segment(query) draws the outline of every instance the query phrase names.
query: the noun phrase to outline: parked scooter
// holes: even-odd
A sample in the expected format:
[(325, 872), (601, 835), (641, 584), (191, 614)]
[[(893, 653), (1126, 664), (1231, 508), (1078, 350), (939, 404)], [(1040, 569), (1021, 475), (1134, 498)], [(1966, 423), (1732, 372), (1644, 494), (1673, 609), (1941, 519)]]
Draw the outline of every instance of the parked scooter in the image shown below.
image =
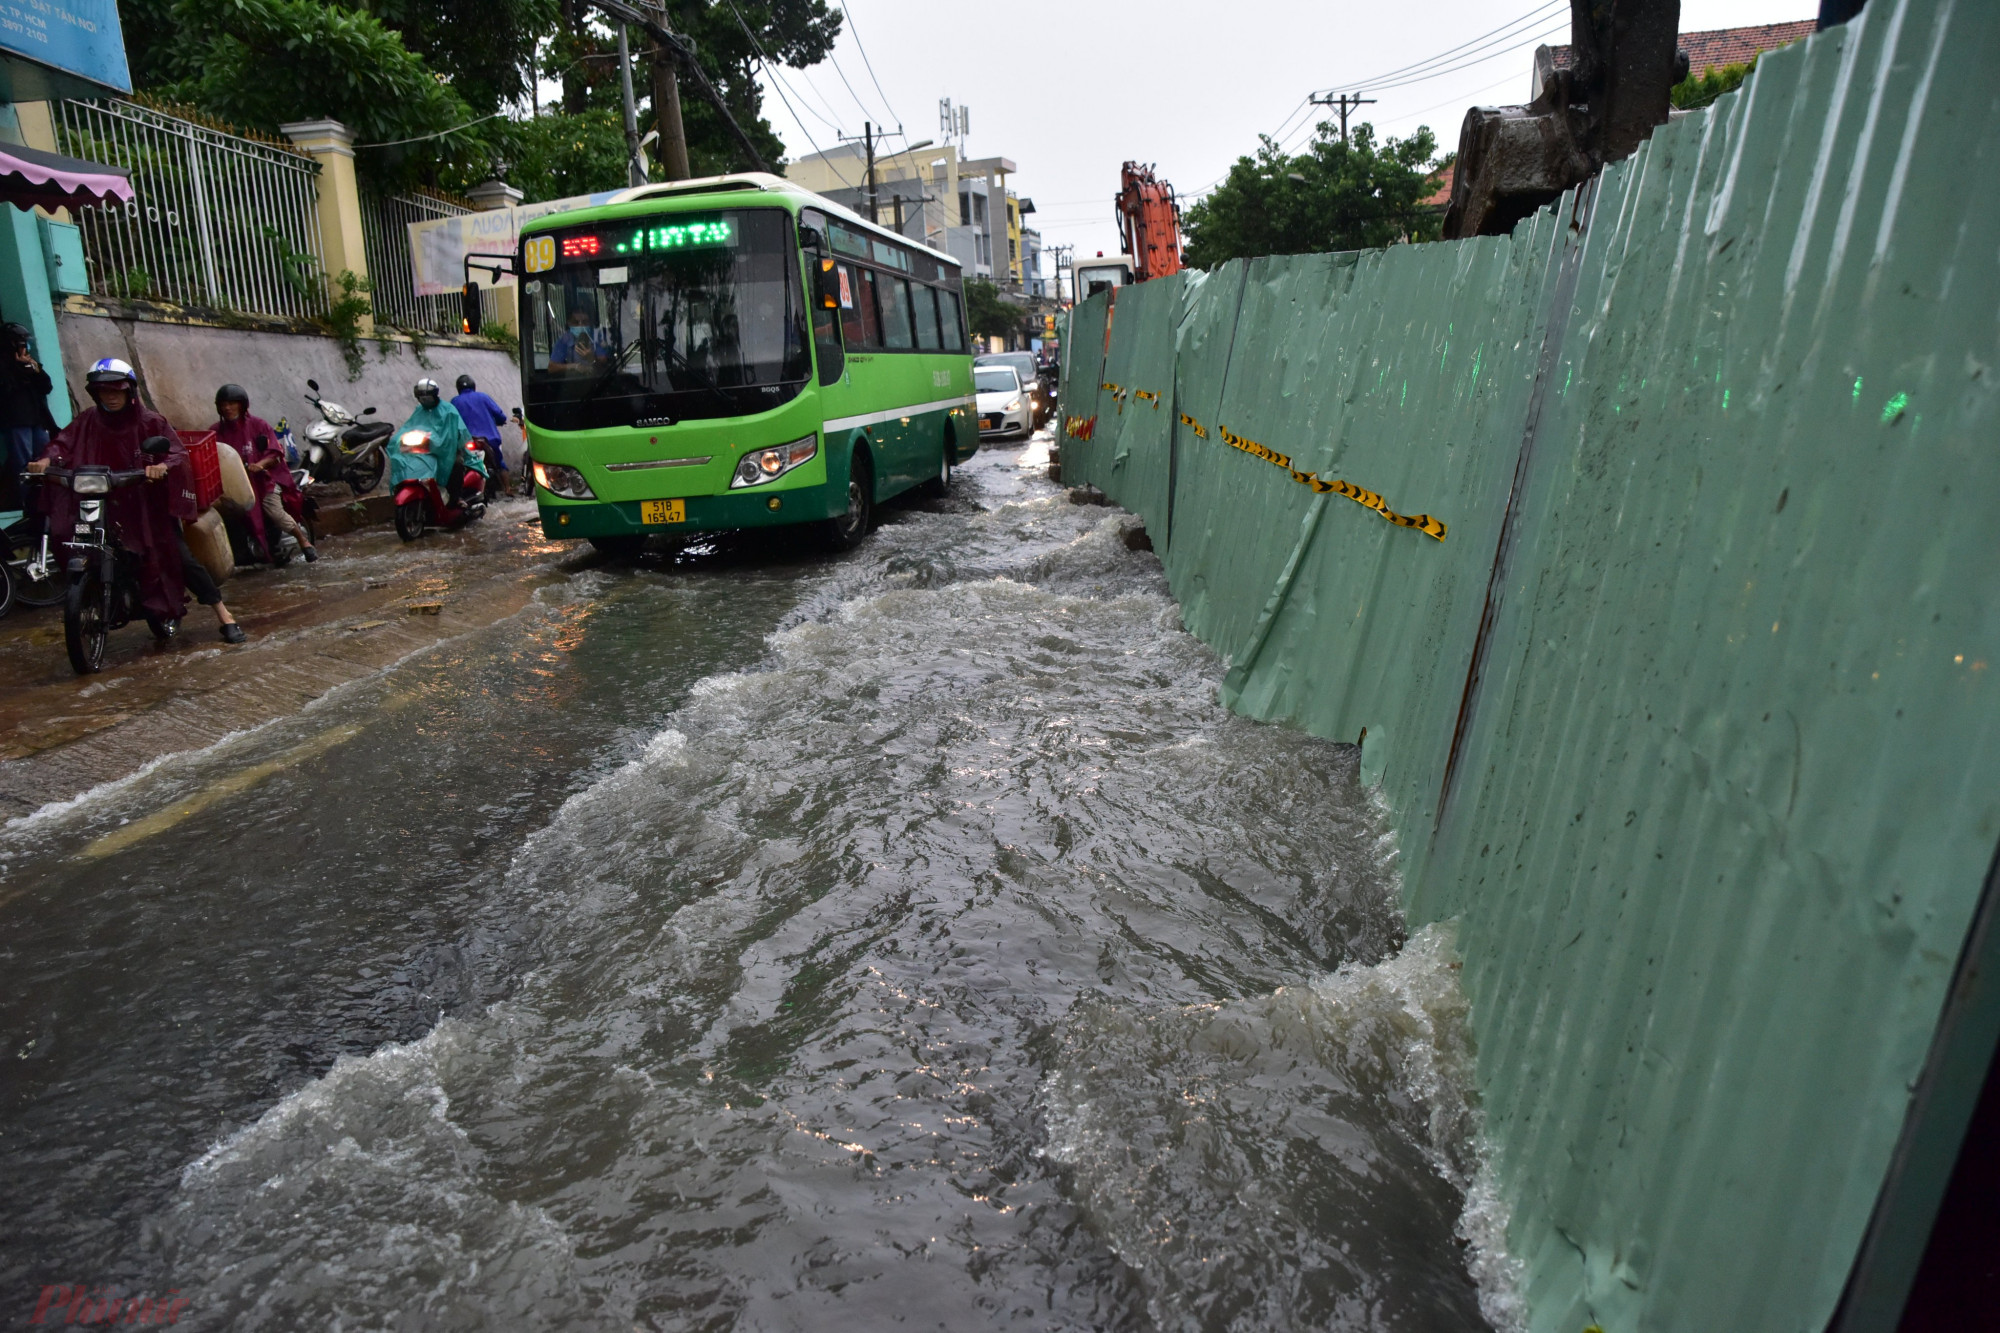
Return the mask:
[(39, 525), (33, 516), (24, 512), (18, 515), (0, 515), (0, 567), (4, 567), (12, 587), (11, 604), (37, 608), (57, 605), (65, 599), (66, 587), (50, 544), (45, 523)]
[(405, 543), (417, 540), (430, 525), (450, 530), (474, 522), (485, 513), (486, 463), (477, 450), (463, 451), (469, 461), (460, 477), (460, 499), (453, 500), (439, 484), (432, 452), (433, 440), (430, 432), (412, 428), (398, 437), (391, 478), (394, 494), (396, 531)]
[[(345, 481), (358, 496), (372, 490), (380, 481), (387, 463), (386, 444), (395, 428), (386, 422), (363, 422), (340, 405), (320, 398), (318, 381), (309, 378), (307, 399), (319, 412), (322, 420), (306, 427), (306, 461), (313, 480), (321, 483)], [(361, 412), (364, 417), (376, 414), (372, 405)]]
[[(144, 610), (140, 581), (143, 557), (123, 545), (105, 515), (105, 500), (113, 490), (146, 482), (145, 470), (113, 470), (98, 465), (71, 469), (49, 468), (38, 474), (25, 474), (43, 483), (67, 486), (77, 498), (77, 517), (74, 535), (63, 543), (66, 551), (65, 640), (72, 667), (79, 676), (102, 669), (110, 633), (142, 615), (156, 640), (164, 642), (176, 637), (180, 618), (162, 618)], [(141, 451), (150, 458), (165, 458), (173, 444), (161, 435), (143, 442)]]

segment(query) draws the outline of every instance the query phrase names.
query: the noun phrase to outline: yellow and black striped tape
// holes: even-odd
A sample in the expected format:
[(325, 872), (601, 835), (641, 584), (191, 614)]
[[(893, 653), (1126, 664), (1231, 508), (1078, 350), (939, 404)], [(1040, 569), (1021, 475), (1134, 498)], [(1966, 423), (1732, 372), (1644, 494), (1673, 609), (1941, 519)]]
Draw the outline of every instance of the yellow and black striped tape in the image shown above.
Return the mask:
[(1160, 395), (1156, 392), (1144, 390), (1135, 390), (1131, 396), (1135, 399), (1141, 401), (1150, 401), (1157, 411), (1160, 401)]
[[(1287, 471), (1293, 480), (1319, 493), (1337, 493), (1374, 511), (1392, 524), (1421, 531), (1440, 541), (1444, 540), (1448, 529), (1445, 523), (1427, 514), (1405, 516), (1390, 509), (1379, 494), (1339, 479), (1325, 479), (1312, 472), (1296, 469), (1290, 457), (1234, 433), (1226, 427), (1217, 427), (1224, 443)], [(1178, 419), (1200, 438), (1207, 438), (1206, 430), (1191, 416), (1183, 412)]]

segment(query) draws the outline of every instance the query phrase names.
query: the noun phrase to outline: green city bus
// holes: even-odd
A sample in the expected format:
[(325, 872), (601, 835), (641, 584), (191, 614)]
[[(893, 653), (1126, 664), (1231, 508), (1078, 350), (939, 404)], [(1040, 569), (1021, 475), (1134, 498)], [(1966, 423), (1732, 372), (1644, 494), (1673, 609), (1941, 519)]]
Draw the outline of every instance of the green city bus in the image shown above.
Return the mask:
[(517, 254), (524, 405), (542, 529), (551, 538), (587, 538), (606, 551), (634, 552), (652, 535), (813, 523), (832, 548), (845, 549), (866, 536), (875, 504), (920, 484), (942, 495), (953, 467), (977, 451), (979, 435), (959, 263), (777, 176), (745, 174), (624, 190), (607, 203), (542, 217), (525, 225)]

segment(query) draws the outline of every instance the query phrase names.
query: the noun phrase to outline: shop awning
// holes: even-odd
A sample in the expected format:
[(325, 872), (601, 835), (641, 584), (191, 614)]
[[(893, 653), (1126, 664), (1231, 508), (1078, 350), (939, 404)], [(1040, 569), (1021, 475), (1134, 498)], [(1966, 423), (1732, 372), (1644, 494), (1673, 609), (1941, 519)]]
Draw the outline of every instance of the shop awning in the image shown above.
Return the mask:
[(0, 201), (25, 209), (36, 206), (48, 209), (106, 204), (116, 201), (129, 202), (134, 198), (129, 169), (78, 159), (13, 144), (0, 144)]

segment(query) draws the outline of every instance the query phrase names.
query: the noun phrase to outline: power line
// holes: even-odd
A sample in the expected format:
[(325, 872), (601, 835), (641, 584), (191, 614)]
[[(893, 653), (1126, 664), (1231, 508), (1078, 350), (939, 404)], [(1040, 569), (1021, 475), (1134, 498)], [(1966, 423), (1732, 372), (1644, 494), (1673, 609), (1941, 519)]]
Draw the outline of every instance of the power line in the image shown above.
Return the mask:
[(856, 46), (863, 59), (871, 80), (882, 99), (883, 105), (897, 125), (900, 135), (902, 122), (900, 117), (894, 113), (893, 106), (881, 86), (870, 61), (856, 26), (844, 0), (840, 0), (842, 12), (846, 19), (849, 31), (853, 34)]
[(1539, 44), (1568, 27), (1568, 19), (1564, 18), (1554, 26), (1525, 37), (1515, 34), (1501, 41), (1508, 43), (1483, 55), (1471, 52), (1452, 63), (1390, 81), (1376, 81), (1358, 85), (1370, 91), (1381, 91), (1412, 86), (1467, 69), (1510, 54), (1525, 46)]
[(1552, 11), (1560, 8), (1567, 9), (1567, 0), (1547, 0), (1542, 4), (1511, 19), (1496, 28), (1470, 38), (1456, 46), (1409, 64), (1376, 74), (1368, 78), (1345, 80), (1344, 86), (1374, 88), (1466, 53), (1491, 39), (1500, 37), (1521, 26), (1537, 23)]
[(871, 108), (861, 99), (846, 75), (835, 54), (828, 52), (828, 63), (832, 66), (846, 88), (855, 104), (863, 113), (866, 118), (873, 119), (882, 114)]
[(759, 63), (774, 89), (813, 148), (815, 155), (819, 157), (845, 186), (853, 187), (818, 147), (803, 119), (792, 106), (790, 99), (786, 96), (785, 85), (774, 69), (771, 61), (740, 12), (733, 0), (728, 0), (729, 6), (744, 33), (759, 56)]
[[(1478, 65), (1553, 34), (1547, 31), (1518, 41), (1521, 32), (1554, 17), (1556, 10), (1567, 10), (1568, 0), (1545, 0), (1540, 4), (1491, 29), (1423, 59), (1384, 72), (1367, 79), (1346, 81), (1344, 87), (1368, 91), (1381, 91), (1411, 86)], [(1278, 142), (1280, 153), (1289, 153), (1318, 127), (1309, 113), (1312, 103), (1309, 94), (1268, 137)], [(1231, 168), (1185, 197), (1192, 201), (1204, 196), (1228, 178)], [(1468, 60), (1498, 42), (1512, 42), (1502, 49)], [(1301, 111), (1309, 112), (1304, 122), (1287, 132)]]

